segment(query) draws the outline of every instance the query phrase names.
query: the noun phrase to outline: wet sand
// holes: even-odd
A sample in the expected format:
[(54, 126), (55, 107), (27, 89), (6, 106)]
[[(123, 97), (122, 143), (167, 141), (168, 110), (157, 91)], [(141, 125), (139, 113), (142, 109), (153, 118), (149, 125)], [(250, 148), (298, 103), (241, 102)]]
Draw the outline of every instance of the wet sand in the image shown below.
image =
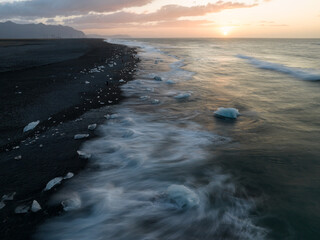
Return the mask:
[[(134, 73), (135, 66), (138, 61), (135, 50), (124, 46), (108, 44), (99, 39), (74, 39), (72, 40), (6, 40), (0, 41), (0, 92), (1, 96), (0, 107), (1, 118), (0, 125), (0, 199), (3, 195), (17, 192), (13, 200), (2, 201), (5, 205), (0, 211), (0, 239), (30, 239), (37, 226), (51, 216), (63, 214), (61, 206), (53, 206), (48, 203), (51, 194), (59, 189), (61, 185), (47, 192), (42, 192), (47, 182), (56, 177), (65, 175), (69, 172), (76, 174), (86, 166), (86, 160), (78, 158), (77, 151), (84, 140), (73, 140), (75, 134), (90, 134), (89, 139), (95, 136), (94, 131), (88, 130), (88, 125), (93, 123), (100, 124), (104, 122), (106, 114), (111, 114), (108, 110), (108, 105), (117, 104), (122, 98), (119, 86), (125, 82), (131, 80)], [(36, 213), (30, 212), (23, 214), (13, 213), (16, 207), (22, 205), (31, 205), (33, 200), (37, 200), (43, 209)], [(29, 123), (37, 120), (41, 122), (34, 130), (24, 133), (23, 128)]]

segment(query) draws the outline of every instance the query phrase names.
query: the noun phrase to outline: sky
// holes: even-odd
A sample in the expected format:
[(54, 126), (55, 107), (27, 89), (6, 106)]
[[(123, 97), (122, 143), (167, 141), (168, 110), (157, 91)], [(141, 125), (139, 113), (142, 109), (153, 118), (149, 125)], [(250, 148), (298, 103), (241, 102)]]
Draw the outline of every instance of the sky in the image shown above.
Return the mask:
[(121, 34), (129, 35), (133, 37), (189, 37), (193, 38), (206, 37), (211, 37), (277, 38), (320, 38), (320, 0), (196, 0), (78, 0), (0, 0), (0, 22), (9, 20), (19, 23), (38, 23), (67, 25), (83, 31), (87, 34), (112, 35)]

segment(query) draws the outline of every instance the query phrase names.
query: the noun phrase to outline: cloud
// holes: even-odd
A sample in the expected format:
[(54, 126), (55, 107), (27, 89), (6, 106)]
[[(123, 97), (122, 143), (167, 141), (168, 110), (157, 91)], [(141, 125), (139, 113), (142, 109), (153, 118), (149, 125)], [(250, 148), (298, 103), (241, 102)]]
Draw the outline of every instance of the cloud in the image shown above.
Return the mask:
[(144, 29), (167, 28), (165, 29), (172, 28), (198, 28), (212, 26), (214, 23), (210, 21), (206, 20), (175, 20), (173, 21), (164, 21), (148, 23), (120, 23), (122, 24), (116, 23), (102, 23), (98, 24), (94, 23), (84, 23), (81, 25), (82, 29), (122, 29), (135, 28)]
[(148, 22), (171, 21), (177, 20), (182, 17), (188, 17), (201, 16), (212, 13), (216, 13), (227, 9), (246, 8), (256, 6), (256, 4), (249, 5), (241, 3), (225, 2), (220, 1), (215, 4), (210, 4), (205, 5), (188, 7), (177, 5), (168, 5), (164, 6), (155, 12), (151, 13), (145, 13), (139, 14), (128, 12), (123, 11), (105, 15), (106, 14), (91, 14), (78, 17), (65, 21), (67, 22), (65, 23), (77, 25), (86, 24), (112, 24), (135, 23), (144, 23)]
[(23, 1), (7, 2), (0, 3), (0, 19), (5, 19), (21, 17), (22, 18), (51, 18), (57, 16), (66, 16), (86, 14), (90, 12), (111, 12), (120, 10), (125, 8), (143, 6), (153, 1), (151, 0), (27, 0)]
[(259, 26), (262, 27), (286, 27), (289, 25), (285, 24), (278, 24), (273, 21), (260, 21), (260, 22)]
[(209, 3), (205, 5), (182, 6), (177, 4), (171, 4), (163, 6), (153, 12), (145, 12), (141, 13), (131, 12), (129, 8), (135, 6), (143, 6), (155, 0), (58, 0), (30, 0), (26, 1), (0, 4), (0, 19), (10, 19), (14, 18), (26, 21), (34, 20), (44, 22), (51, 24), (60, 24), (69, 25), (76, 28), (84, 30), (87, 32), (100, 31), (116, 32), (131, 31), (131, 34), (136, 34), (135, 29), (150, 34), (154, 30), (154, 34), (158, 34), (157, 29), (170, 29), (171, 35), (175, 35), (175, 30), (188, 29), (194, 29), (194, 31), (212, 27), (214, 23), (208, 20), (190, 20), (190, 17), (201, 17), (208, 14), (217, 13), (226, 10), (231, 9), (250, 8), (258, 5), (258, 3), (248, 4), (232, 1), (218, 1), (214, 3)]

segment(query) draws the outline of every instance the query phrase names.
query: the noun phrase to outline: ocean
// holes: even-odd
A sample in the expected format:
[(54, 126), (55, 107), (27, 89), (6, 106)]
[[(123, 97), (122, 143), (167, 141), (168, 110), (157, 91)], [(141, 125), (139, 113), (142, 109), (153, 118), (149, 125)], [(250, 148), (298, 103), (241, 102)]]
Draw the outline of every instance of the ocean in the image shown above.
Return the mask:
[[(134, 80), (123, 85), (122, 90), (126, 100), (110, 109), (114, 114), (106, 116), (106, 122), (97, 128), (98, 137), (88, 141), (83, 145), (81, 151), (92, 155), (87, 169), (66, 184), (52, 201), (62, 202), (67, 214), (49, 220), (38, 229), (35, 238), (50, 240), (67, 239), (166, 240), (181, 239), (185, 240), (228, 239), (320, 239), (320, 39), (194, 39), (113, 39), (108, 42), (138, 47), (140, 61)], [(213, 113), (220, 107), (237, 109), (240, 114), (237, 119), (217, 118)]]

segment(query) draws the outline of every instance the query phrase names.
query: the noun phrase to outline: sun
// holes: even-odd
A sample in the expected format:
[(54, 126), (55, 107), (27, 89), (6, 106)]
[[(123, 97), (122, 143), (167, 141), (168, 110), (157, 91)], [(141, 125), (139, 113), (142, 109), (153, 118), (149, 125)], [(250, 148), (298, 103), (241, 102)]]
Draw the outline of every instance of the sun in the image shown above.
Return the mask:
[(229, 35), (229, 34), (232, 29), (232, 27), (228, 26), (223, 26), (225, 27), (221, 27), (220, 29), (223, 35), (225, 36)]

